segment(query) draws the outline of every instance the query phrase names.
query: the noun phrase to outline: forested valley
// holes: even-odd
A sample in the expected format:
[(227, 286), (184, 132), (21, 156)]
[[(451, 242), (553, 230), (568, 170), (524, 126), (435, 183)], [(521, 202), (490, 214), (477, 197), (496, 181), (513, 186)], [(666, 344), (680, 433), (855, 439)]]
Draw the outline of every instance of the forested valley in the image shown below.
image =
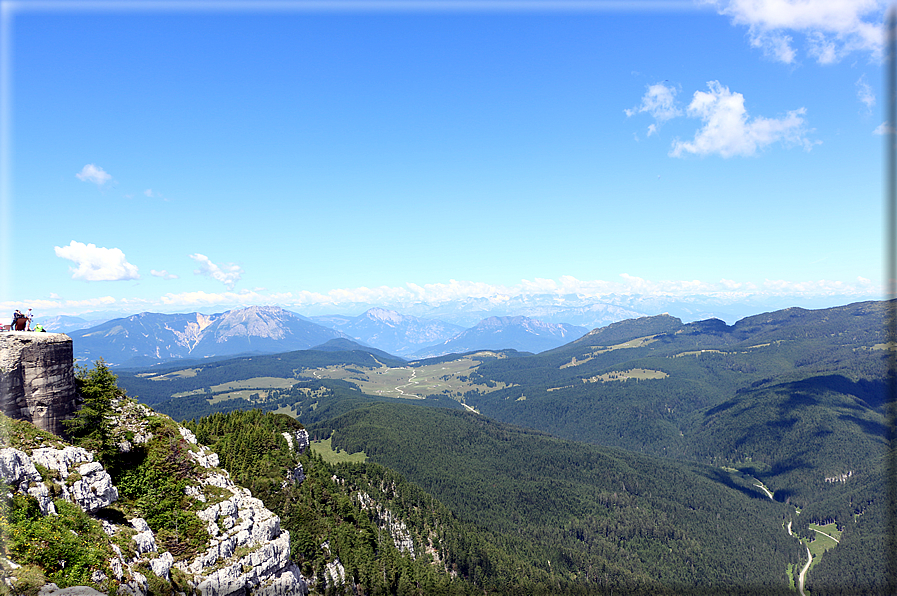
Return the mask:
[[(120, 375), (128, 392), (178, 419), (212, 417), (254, 408), (288, 415), (306, 426), (313, 439), (331, 439), (334, 447), (367, 454), (367, 463), (331, 465), (310, 455), (302, 462), (310, 479), (319, 467), (346, 495), (377, 492), (359, 479), (394, 473), (405, 489), (426, 496), (442, 531), (451, 518), (454, 539), (444, 534), (430, 565), (455, 573), (444, 588), (562, 592), (617, 590), (646, 593), (770, 593), (787, 592), (806, 556), (803, 544), (817, 538), (816, 524), (835, 524), (841, 542), (816, 560), (806, 583), (813, 594), (877, 593), (884, 586), (887, 509), (884, 473), (887, 453), (885, 304), (872, 302), (816, 311), (789, 309), (748, 318), (730, 326), (715, 320), (687, 324), (666, 315), (621, 322), (594, 331), (569, 345), (536, 355), (492, 352), (465, 356), (477, 362), (468, 372), (443, 375), (444, 387), (408, 400), (363, 392), (374, 376), (401, 369), (422, 377), (427, 370), (452, 366), (452, 357), (410, 362), (388, 362), (359, 348), (338, 352), (306, 351), (220, 362), (185, 373), (177, 368)], [(264, 377), (290, 381), (253, 401), (213, 388)], [(309, 550), (303, 559), (316, 574), (323, 558)], [(224, 452), (232, 447), (218, 433), (205, 438)], [(414, 526), (420, 541), (437, 526)], [(373, 577), (356, 563), (353, 577)], [(303, 536), (323, 537), (309, 529)]]

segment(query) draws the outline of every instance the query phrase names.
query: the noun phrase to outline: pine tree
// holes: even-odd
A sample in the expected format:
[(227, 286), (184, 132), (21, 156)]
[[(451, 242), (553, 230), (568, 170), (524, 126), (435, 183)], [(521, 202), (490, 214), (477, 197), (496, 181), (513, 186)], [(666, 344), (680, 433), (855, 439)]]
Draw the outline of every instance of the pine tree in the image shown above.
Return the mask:
[(100, 461), (107, 467), (112, 464), (112, 460), (116, 451), (111, 443), (110, 426), (107, 417), (111, 412), (112, 400), (125, 394), (117, 385), (117, 378), (109, 369), (101, 358), (90, 371), (79, 366), (76, 377), (77, 390), (82, 404), (74, 418), (64, 421), (67, 432), (74, 443), (97, 453)]

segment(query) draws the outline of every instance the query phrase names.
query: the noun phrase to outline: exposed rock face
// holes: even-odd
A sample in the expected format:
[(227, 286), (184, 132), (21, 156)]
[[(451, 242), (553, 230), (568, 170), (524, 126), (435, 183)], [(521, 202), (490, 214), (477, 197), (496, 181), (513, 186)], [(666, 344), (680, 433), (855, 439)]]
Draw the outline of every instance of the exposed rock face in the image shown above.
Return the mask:
[(233, 596), (251, 593), (266, 596), (284, 596), (308, 593), (308, 586), (299, 569), (290, 559), (290, 540), (288, 532), (280, 528), (280, 518), (264, 507), (260, 500), (252, 496), (250, 491), (233, 484), (226, 471), (216, 469), (219, 457), (208, 448), (198, 444), (194, 435), (187, 429), (180, 427), (180, 434), (196, 449), (189, 454), (205, 470), (199, 479), (200, 486), (215, 486), (230, 492), (231, 497), (197, 512), (197, 517), (206, 522), (211, 541), (209, 548), (191, 562), (179, 562), (174, 565), (192, 576), (197, 590), (204, 596)]
[[(303, 454), (309, 446), (309, 436), (307, 430), (301, 429), (291, 433), (287, 432), (282, 433), (291, 451)], [(304, 469), (300, 463), (295, 468), (289, 471), (283, 485), (284, 487), (288, 483), (297, 484), (301, 484), (305, 478)]]
[[(43, 514), (56, 514), (50, 493), (35, 466), (36, 463), (55, 472), (58, 479), (58, 490), (62, 497), (79, 505), (83, 511), (90, 512), (107, 506), (118, 500), (118, 492), (111, 479), (100, 463), (93, 461), (93, 455), (87, 450), (76, 447), (65, 447), (64, 449), (46, 448), (35, 449), (30, 456), (15, 448), (0, 449), (0, 478), (21, 492), (30, 494), (36, 498)], [(77, 478), (70, 477), (77, 473)]]
[[(118, 492), (109, 475), (99, 462), (94, 462), (92, 453), (80, 447), (67, 447), (63, 449), (46, 448), (34, 449), (31, 457), (35, 462), (59, 473), (62, 483), (62, 497), (76, 503), (85, 511), (90, 512), (105, 507), (118, 500)], [(75, 473), (81, 477), (74, 481), (69, 477)]]
[[(196, 465), (184, 490), (186, 495), (205, 505), (194, 514), (205, 523), (209, 539), (205, 550), (178, 560), (156, 536), (145, 519), (134, 517), (121, 524), (102, 517), (97, 520), (110, 540), (110, 547), (115, 556), (108, 560), (107, 575), (100, 572), (91, 580), (99, 587), (116, 584), (118, 596), (148, 596), (153, 574), (169, 582), (175, 572), (190, 586), (188, 592), (202, 596), (286, 596), (308, 594), (308, 583), (290, 557), (290, 535), (280, 527), (280, 519), (246, 489), (233, 484), (226, 471), (218, 468), (218, 456), (207, 447), (198, 444), (194, 435), (186, 428), (177, 426), (182, 441), (176, 441)], [(57, 514), (53, 496), (73, 502), (92, 515), (118, 498), (118, 492), (100, 463), (94, 461), (94, 454), (80, 447), (66, 446), (59, 440), (53, 447), (0, 448), (0, 477), (14, 491), (35, 497), (44, 516)], [(144, 405), (123, 398), (113, 401), (112, 440), (125, 452), (140, 444), (154, 441), (150, 418), (160, 418)], [(45, 595), (80, 594), (48, 584), (44, 591)], [(84, 594), (97, 594), (86, 586)], [(118, 546), (131, 542), (129, 550)]]
[(326, 564), (325, 571), (325, 579), (327, 587), (344, 585), (346, 581), (346, 577), (345, 568), (338, 559)]
[(291, 451), (295, 451), (302, 455), (309, 446), (309, 436), (308, 431), (304, 429), (300, 429), (291, 433), (287, 432), (282, 433)]
[(363, 509), (371, 511), (376, 515), (376, 522), (379, 527), (387, 529), (390, 533), (396, 546), (400, 552), (408, 552), (412, 558), (416, 558), (413, 539), (405, 523), (397, 518), (391, 511), (375, 501), (365, 492), (359, 492), (354, 496), (359, 502)]
[(76, 389), (74, 372), (72, 339), (65, 334), (25, 332), (0, 332), (0, 412), (14, 419), (25, 420), (44, 430), (62, 437), (64, 430), (61, 422), (76, 410)]
[(29, 494), (37, 499), (41, 511), (44, 515), (56, 513), (48, 488), (41, 483), (42, 477), (27, 454), (17, 449), (11, 448), (0, 449), (0, 478), (11, 487), (24, 494)]

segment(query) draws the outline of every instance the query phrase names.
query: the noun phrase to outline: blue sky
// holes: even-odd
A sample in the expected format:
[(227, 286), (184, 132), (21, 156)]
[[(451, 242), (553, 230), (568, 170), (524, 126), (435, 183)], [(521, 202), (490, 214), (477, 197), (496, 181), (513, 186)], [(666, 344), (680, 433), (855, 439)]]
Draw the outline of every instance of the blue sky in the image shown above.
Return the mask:
[(882, 75), (880, 33), (884, 4), (865, 0), (669, 2), (420, 2), (153, 3), (3, 2), (2, 308), (32, 307), (44, 315), (113, 311), (217, 312), (236, 305), (275, 304), (300, 312), (361, 302), (389, 304), (501, 293), (658, 294), (845, 296), (861, 299), (882, 297)]

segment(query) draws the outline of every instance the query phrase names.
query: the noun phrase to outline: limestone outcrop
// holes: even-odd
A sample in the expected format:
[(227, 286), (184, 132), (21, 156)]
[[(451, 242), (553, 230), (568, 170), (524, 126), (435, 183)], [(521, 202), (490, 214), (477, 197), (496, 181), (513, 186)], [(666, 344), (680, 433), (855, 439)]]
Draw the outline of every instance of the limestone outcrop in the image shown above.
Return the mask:
[(292, 432), (293, 433), (287, 432), (282, 433), (291, 451), (294, 451), (300, 454), (303, 454), (309, 446), (310, 442), (308, 431), (304, 429), (300, 429)]
[(74, 370), (72, 340), (66, 334), (26, 332), (2, 332), (0, 336), (0, 412), (11, 418), (28, 421), (40, 428), (61, 437), (64, 433), (62, 422), (76, 410), (76, 390)]
[[(178, 433), (164, 440), (172, 449), (171, 458), (180, 451), (190, 463), (191, 471), (184, 492), (196, 505), (190, 508), (204, 525), (208, 538), (203, 548), (194, 554), (178, 557), (166, 549), (164, 537), (160, 540), (145, 519), (128, 515), (128, 519), (117, 519), (106, 514), (94, 518), (108, 537), (110, 553), (114, 555), (92, 581), (95, 585), (83, 589), (101, 588), (125, 596), (148, 596), (157, 577), (169, 582), (176, 573), (189, 593), (198, 596), (288, 596), (308, 594), (308, 582), (290, 559), (290, 534), (280, 526), (280, 519), (246, 489), (233, 484), (226, 470), (219, 468), (218, 455), (199, 443), (189, 429), (176, 425)], [(53, 498), (74, 502), (91, 515), (117, 500), (119, 495), (109, 476), (90, 451), (70, 445), (41, 433), (28, 445), (17, 445), (0, 449), (0, 477), (13, 491), (35, 497), (43, 515), (58, 515)], [(173, 422), (127, 397), (113, 401), (111, 438), (122, 453), (129, 453), (139, 445), (150, 444), (159, 428), (170, 428)], [(74, 593), (47, 583), (43, 596)], [(0, 560), (6, 567), (15, 569), (15, 563)], [(5, 578), (7, 586), (15, 584), (12, 578)]]
[(405, 523), (396, 517), (393, 512), (374, 500), (366, 492), (360, 491), (354, 495), (363, 509), (374, 512), (376, 518), (376, 522), (379, 527), (387, 529), (390, 533), (396, 546), (400, 552), (408, 552), (412, 558), (416, 558), (414, 546), (414, 541)]

